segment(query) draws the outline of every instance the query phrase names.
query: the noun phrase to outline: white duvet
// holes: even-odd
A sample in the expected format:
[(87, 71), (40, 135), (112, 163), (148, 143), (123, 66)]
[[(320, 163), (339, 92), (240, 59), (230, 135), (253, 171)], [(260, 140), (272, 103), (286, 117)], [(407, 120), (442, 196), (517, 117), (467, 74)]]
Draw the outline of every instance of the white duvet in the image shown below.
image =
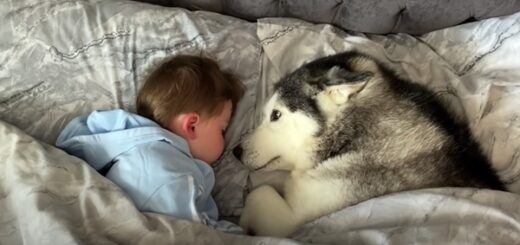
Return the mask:
[[(0, 244), (295, 244), (299, 243), (372, 244), (514, 244), (520, 241), (520, 195), (520, 147), (520, 14), (486, 20), (441, 30), (417, 37), (402, 34), (381, 36), (347, 33), (327, 25), (315, 25), (293, 19), (263, 19), (255, 23), (206, 12), (194, 12), (127, 1), (12, 1), (5, 2), (0, 12), (0, 156)], [(236, 72), (246, 85), (247, 92), (239, 107), (227, 137), (229, 147), (216, 169), (217, 183), (214, 194), (223, 216), (240, 215), (247, 186), (259, 183), (257, 175), (248, 176), (248, 171), (238, 163), (229, 151), (254, 125), (262, 104), (271, 92), (271, 86), (281, 77), (307, 61), (348, 49), (358, 49), (377, 57), (407, 77), (442, 92), (443, 98), (460, 116), (465, 117), (500, 175), (513, 192), (504, 192), (459, 188), (441, 188), (398, 193), (373, 199), (331, 214), (307, 225), (288, 239), (240, 236), (220, 233), (202, 225), (155, 214), (138, 212), (126, 196), (114, 185), (91, 169), (83, 162), (51, 146), (60, 130), (71, 118), (95, 109), (122, 108), (132, 110), (136, 92), (147, 72), (163, 59), (179, 53), (202, 54), (215, 58), (224, 68)]]

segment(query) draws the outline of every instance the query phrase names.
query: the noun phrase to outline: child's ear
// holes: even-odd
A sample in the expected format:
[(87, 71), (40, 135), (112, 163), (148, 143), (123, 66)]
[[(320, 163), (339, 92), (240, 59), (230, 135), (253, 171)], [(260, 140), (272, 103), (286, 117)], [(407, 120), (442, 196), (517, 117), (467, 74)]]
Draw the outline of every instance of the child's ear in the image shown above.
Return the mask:
[(198, 113), (194, 112), (191, 112), (180, 115), (180, 130), (179, 134), (184, 138), (192, 140), (196, 138), (196, 127), (199, 123), (200, 121), (200, 117)]

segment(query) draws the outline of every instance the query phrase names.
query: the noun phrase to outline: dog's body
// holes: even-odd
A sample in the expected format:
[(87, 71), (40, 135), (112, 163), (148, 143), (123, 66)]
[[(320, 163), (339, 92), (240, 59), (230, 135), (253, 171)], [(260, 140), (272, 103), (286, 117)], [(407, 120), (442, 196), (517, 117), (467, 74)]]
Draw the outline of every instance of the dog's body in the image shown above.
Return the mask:
[(468, 127), (449, 114), (432, 92), (417, 84), (406, 81), (372, 58), (356, 52), (348, 52), (323, 58), (307, 64), (285, 77), (276, 85), (274, 94), (264, 108), (264, 117), (258, 128), (242, 143), (244, 164), (253, 169), (283, 169), (292, 170), (281, 193), (267, 185), (257, 188), (247, 197), (246, 204), (240, 223), (247, 231), (260, 235), (287, 236), (303, 224), (321, 216), (374, 197), (394, 192), (423, 188), (447, 186), (489, 188), (503, 190), (504, 186), (492, 169), (488, 161), (471, 135)]

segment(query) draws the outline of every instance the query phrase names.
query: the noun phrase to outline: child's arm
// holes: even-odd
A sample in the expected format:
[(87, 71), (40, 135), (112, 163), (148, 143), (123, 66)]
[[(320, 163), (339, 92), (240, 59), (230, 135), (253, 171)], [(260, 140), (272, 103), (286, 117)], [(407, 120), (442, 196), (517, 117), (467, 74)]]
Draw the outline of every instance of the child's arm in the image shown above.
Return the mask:
[(59, 148), (59, 145), (71, 138), (76, 136), (83, 135), (91, 135), (92, 133), (89, 129), (86, 123), (86, 121), (88, 117), (88, 115), (83, 115), (85, 116), (81, 116), (77, 117), (70, 121), (60, 133), (56, 141), (56, 144)]
[(92, 113), (84, 116), (77, 117), (70, 121), (61, 132), (58, 137), (55, 145), (70, 154), (84, 160), (91, 166), (98, 171), (107, 165), (111, 163), (112, 156), (104, 156), (98, 148), (102, 145), (95, 143), (94, 136), (92, 136), (100, 132), (92, 131), (87, 122)]
[(198, 222), (204, 223), (204, 217), (198, 210), (196, 201), (198, 192), (197, 189), (198, 187), (192, 175), (181, 175), (174, 178), (171, 178), (169, 182), (156, 189), (142, 205), (139, 209), (143, 211), (150, 211), (170, 215), (177, 218), (191, 220)]
[[(91, 165), (92, 165), (92, 161), (89, 161), (88, 156), (85, 152), (85, 141), (81, 138), (78, 139), (78, 136), (92, 135), (93, 134), (87, 125), (87, 121), (88, 115), (77, 117), (70, 121), (60, 133), (56, 141), (56, 146), (61, 149), (65, 151), (69, 154), (73, 155), (82, 159)], [(102, 167), (91, 166), (98, 170)]]

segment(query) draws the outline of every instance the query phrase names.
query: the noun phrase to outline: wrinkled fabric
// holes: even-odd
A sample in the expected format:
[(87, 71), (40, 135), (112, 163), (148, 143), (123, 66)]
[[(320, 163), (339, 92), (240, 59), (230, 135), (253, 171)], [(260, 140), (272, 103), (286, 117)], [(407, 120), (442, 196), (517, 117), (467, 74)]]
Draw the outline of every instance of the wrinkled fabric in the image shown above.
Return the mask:
[(433, 244), (513, 244), (520, 239), (520, 196), (514, 193), (464, 188), (449, 188), (421, 190), (393, 194), (369, 200), (321, 218), (308, 224), (294, 234), (292, 239), (283, 239), (226, 234), (199, 223), (175, 218), (171, 216), (139, 211), (123, 191), (80, 160), (56, 148), (36, 140), (11, 125), (0, 122), (0, 207), (0, 242), (7, 244), (206, 244), (278, 244), (282, 245), (299, 244), (397, 244), (410, 243)]
[[(440, 30), (418, 37), (403, 34), (387, 35), (369, 35), (345, 32), (330, 25), (314, 25), (301, 20), (276, 18), (261, 20), (255, 23), (207, 12), (192, 12), (177, 8), (168, 8), (130, 1), (115, 0), (93, 1), (24, 1), (9, 1), (0, 8), (2, 23), (0, 27), (0, 138), (0, 241), (10, 244), (105, 244), (113, 243), (170, 244), (294, 244), (298, 243), (369, 244), (393, 243), (510, 244), (518, 239), (520, 177), (519, 87), (520, 75), (519, 46), (520, 14), (496, 18)], [(179, 220), (168, 216), (139, 212), (119, 188), (98, 174), (86, 164), (44, 143), (53, 143), (60, 132), (71, 119), (94, 110), (123, 109), (134, 112), (136, 93), (149, 72), (167, 58), (177, 54), (195, 54), (212, 57), (226, 70), (233, 72), (244, 82), (246, 90), (226, 134), (227, 147), (215, 171), (215, 186), (213, 194), (222, 216), (236, 216), (242, 212), (244, 198), (250, 188), (262, 180), (251, 176), (230, 152), (255, 125), (263, 104), (272, 91), (272, 85), (282, 76), (312, 59), (348, 49), (359, 49), (376, 57), (406, 77), (426, 85), (437, 92), (450, 108), (467, 121), (500, 175), (513, 192), (446, 188), (398, 193), (373, 199), (328, 215), (307, 225), (293, 235), (294, 240), (229, 235), (190, 221)]]

